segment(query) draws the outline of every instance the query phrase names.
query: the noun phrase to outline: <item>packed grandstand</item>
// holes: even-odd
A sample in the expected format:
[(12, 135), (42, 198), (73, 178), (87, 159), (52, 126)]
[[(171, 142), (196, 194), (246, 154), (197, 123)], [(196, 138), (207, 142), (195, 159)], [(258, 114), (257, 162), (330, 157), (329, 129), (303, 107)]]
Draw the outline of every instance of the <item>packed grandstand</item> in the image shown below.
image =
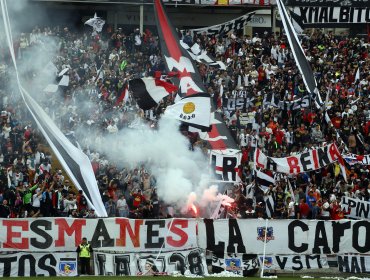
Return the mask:
[[(91, 163), (105, 216), (137, 219), (194, 218), (185, 226), (179, 222), (174, 229), (170, 219), (158, 228), (168, 228), (180, 235), (180, 227), (191, 231), (198, 218), (206, 218), (198, 227), (207, 231), (207, 240), (187, 240), (183, 249), (188, 250), (195, 244), (202, 244), (210, 251), (228, 244), (239, 253), (248, 253), (239, 237), (241, 228), (249, 228), (243, 219), (258, 223), (257, 240), (267, 242), (279, 237), (277, 219), (291, 219), (288, 229), (289, 248), (293, 253), (320, 254), (337, 253), (340, 239), (330, 248), (323, 240), (327, 238), (316, 223), (315, 243), (306, 247), (290, 237), (295, 230), (308, 231), (304, 220), (365, 220), (369, 218), (370, 181), (370, 104), (369, 100), (370, 64), (368, 39), (317, 29), (306, 30), (298, 39), (316, 81), (317, 91), (311, 91), (308, 79), (290, 44), (289, 32), (265, 32), (246, 35), (240, 30), (210, 35), (205, 32), (180, 31), (175, 34), (182, 40), (177, 45), (199, 48), (198, 54), (206, 54), (211, 63), (190, 55), (197, 70), (190, 74), (169, 65), (162, 32), (115, 29), (107, 24), (97, 33), (85, 28), (83, 32), (64, 26), (35, 26), (30, 33), (23, 32), (13, 35), (13, 48), (23, 86), (71, 143), (86, 155)], [(94, 222), (98, 215), (91, 198), (95, 193), (86, 194), (86, 188), (76, 187), (82, 181), (77, 175), (64, 170), (65, 165), (59, 163), (61, 158), (69, 165), (58, 145), (53, 146), (45, 137), (48, 131), (27, 104), (32, 99), (19, 95), (11, 53), (5, 43), (0, 45), (0, 107), (2, 124), (0, 143), (0, 217), (4, 219), (57, 217), (95, 219), (80, 226), (91, 225), (104, 236), (104, 229), (127, 228), (122, 221), (103, 226)], [(221, 126), (216, 134), (187, 122), (166, 125), (165, 110), (182, 101), (182, 79), (197, 74), (194, 84), (186, 84), (187, 90), (197, 88), (199, 79), (212, 105), (213, 119), (228, 131), (224, 135)], [(149, 84), (167, 89), (168, 95), (143, 111), (143, 100), (138, 88)], [(350, 230), (366, 237), (364, 242), (353, 245), (357, 253), (369, 253), (369, 226), (362, 224)], [(187, 168), (183, 160), (184, 154), (194, 163), (188, 170), (205, 169), (193, 175), (197, 182), (177, 173), (182, 165), (174, 165), (177, 159)], [(179, 240), (164, 240), (162, 245), (148, 241), (144, 247), (159, 250), (178, 247)], [(234, 238), (232, 242), (223, 239), (222, 228), (227, 224), (231, 230), (225, 239)], [(219, 224), (209, 219), (238, 219), (239, 226), (224, 220)], [(255, 269), (258, 263), (247, 256), (243, 261)], [(336, 232), (343, 236), (345, 229), (340, 230), (333, 224), (333, 238)], [(217, 145), (217, 139), (225, 139), (226, 149)], [(100, 242), (94, 234), (89, 240), (96, 246)], [(261, 248), (252, 251), (267, 260)], [(236, 154), (219, 151), (228, 149), (241, 150)], [(184, 106), (184, 114), (195, 111)], [(275, 226), (275, 231), (267, 225), (266, 219)], [(226, 263), (213, 266), (233, 268)], [(270, 254), (278, 255), (278, 249), (271, 249)], [(172, 142), (180, 145), (184, 147), (170, 147)], [(200, 270), (194, 269), (192, 273), (201, 275)], [(171, 158), (166, 153), (179, 153)], [(141, 224), (132, 220), (132, 227)], [(318, 261), (318, 267), (328, 265)], [(208, 238), (216, 234), (212, 243)], [(289, 264), (295, 261), (287, 258)]]

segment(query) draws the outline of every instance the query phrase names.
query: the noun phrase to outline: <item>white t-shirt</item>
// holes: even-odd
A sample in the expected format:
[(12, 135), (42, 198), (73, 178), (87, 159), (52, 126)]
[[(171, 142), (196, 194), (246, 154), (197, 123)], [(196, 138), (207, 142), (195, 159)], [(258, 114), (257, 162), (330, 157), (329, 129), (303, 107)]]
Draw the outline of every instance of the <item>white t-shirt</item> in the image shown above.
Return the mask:
[(38, 208), (40, 208), (40, 202), (41, 194), (39, 195), (38, 196), (37, 191), (33, 196), (33, 201), (32, 206)]

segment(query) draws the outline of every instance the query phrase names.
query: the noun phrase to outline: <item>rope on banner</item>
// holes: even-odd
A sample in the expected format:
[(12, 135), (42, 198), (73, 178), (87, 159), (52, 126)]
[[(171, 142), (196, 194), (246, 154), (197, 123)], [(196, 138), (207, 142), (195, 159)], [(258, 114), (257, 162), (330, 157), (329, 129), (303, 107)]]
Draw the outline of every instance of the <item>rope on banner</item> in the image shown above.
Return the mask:
[[(166, 240), (168, 236), (172, 226), (174, 219), (175, 218), (172, 218), (171, 223), (170, 222), (169, 227), (165, 237), (165, 241)], [(156, 262), (159, 257), (161, 253), (164, 246), (165, 242), (163, 242), (161, 247), (155, 259)]]

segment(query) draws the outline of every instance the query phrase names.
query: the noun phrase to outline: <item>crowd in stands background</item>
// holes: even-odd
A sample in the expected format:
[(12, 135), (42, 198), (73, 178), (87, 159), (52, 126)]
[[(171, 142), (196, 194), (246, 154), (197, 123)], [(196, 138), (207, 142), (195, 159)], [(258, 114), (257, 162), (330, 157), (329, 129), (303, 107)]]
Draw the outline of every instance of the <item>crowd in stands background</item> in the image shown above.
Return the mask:
[[(266, 218), (264, 195), (272, 194), (275, 201), (274, 218), (343, 219), (345, 215), (340, 206), (341, 196), (353, 197), (369, 201), (370, 187), (369, 166), (353, 165), (348, 170), (348, 183), (343, 181), (338, 164), (332, 164), (324, 168), (277, 181), (276, 185), (270, 185), (268, 193), (262, 191), (256, 186), (253, 198), (245, 193), (246, 186), (253, 182), (253, 152), (258, 147), (269, 156), (283, 157), (336, 141), (336, 130), (352, 153), (363, 155), (370, 154), (370, 112), (369, 93), (370, 71), (369, 45), (364, 39), (339, 36), (316, 29), (301, 37), (303, 48), (316, 76), (321, 94), (327, 108), (318, 109), (313, 105), (295, 110), (287, 110), (264, 104), (264, 98), (269, 93), (282, 100), (296, 100), (307, 94), (285, 36), (279, 33), (255, 34), (251, 37), (238, 34), (222, 34), (214, 36), (184, 34), (183, 39), (189, 46), (196, 42), (210, 54), (227, 64), (227, 69), (223, 71), (200, 63), (199, 70), (208, 92), (224, 116), (225, 121), (242, 151), (241, 185), (230, 185), (228, 194), (236, 200), (227, 217), (250, 218)], [(101, 142), (101, 135), (117, 133), (121, 129), (130, 127), (134, 129), (138, 118), (154, 129), (157, 121), (167, 105), (173, 101), (171, 97), (164, 100), (157, 108), (144, 112), (138, 109), (132, 99), (125, 103), (116, 104), (129, 79), (155, 75), (156, 70), (166, 74), (157, 38), (148, 29), (142, 35), (136, 28), (131, 34), (121, 30), (105, 29), (101, 35), (91, 36), (89, 32), (81, 33), (71, 31), (67, 28), (43, 28), (35, 27), (30, 34), (20, 34), (14, 46), (20, 63), (48, 38), (57, 38), (59, 42), (53, 62), (60, 71), (65, 64), (70, 66), (70, 84), (56, 93), (44, 93), (41, 103), (66, 134), (81, 126), (96, 133), (90, 137)], [(96, 218), (94, 210), (89, 210), (83, 192), (76, 192), (62, 171), (51, 167), (51, 155), (45, 147), (45, 142), (19, 98), (12, 91), (7, 68), (10, 61), (5, 48), (0, 50), (0, 60), (5, 62), (0, 71), (1, 148), (0, 153), (0, 218), (47, 217), (54, 216)], [(162, 218), (181, 215), (173, 205), (167, 205), (157, 196), (155, 176), (145, 164), (132, 168), (120, 168), (97, 151), (85, 148), (93, 166), (101, 193), (108, 215), (135, 218)], [(253, 97), (253, 103), (241, 109), (231, 110), (224, 108), (229, 99)], [(203, 148), (206, 144), (194, 133), (183, 133), (190, 138), (190, 145)], [(90, 110), (79, 110), (76, 105), (87, 100)], [(294, 198), (287, 189), (287, 179), (294, 187)], [(326, 109), (334, 126), (330, 126), (324, 120)], [(83, 137), (76, 132), (76, 138), (84, 148)], [(247, 123), (241, 121), (241, 116), (249, 116)], [(356, 79), (357, 68), (360, 67), (360, 78)]]

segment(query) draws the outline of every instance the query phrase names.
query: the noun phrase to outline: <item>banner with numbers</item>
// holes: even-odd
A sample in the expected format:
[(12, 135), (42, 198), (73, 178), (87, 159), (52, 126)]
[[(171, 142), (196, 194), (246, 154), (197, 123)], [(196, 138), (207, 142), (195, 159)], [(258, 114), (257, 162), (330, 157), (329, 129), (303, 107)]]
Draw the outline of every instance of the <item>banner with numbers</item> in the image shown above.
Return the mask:
[(189, 270), (191, 274), (202, 276), (207, 273), (207, 269), (205, 255), (202, 250), (198, 249), (186, 250), (162, 253), (113, 253), (95, 252), (94, 255), (95, 275), (108, 276), (143, 276), (170, 275), (176, 271), (183, 275), (185, 274), (185, 271)]

